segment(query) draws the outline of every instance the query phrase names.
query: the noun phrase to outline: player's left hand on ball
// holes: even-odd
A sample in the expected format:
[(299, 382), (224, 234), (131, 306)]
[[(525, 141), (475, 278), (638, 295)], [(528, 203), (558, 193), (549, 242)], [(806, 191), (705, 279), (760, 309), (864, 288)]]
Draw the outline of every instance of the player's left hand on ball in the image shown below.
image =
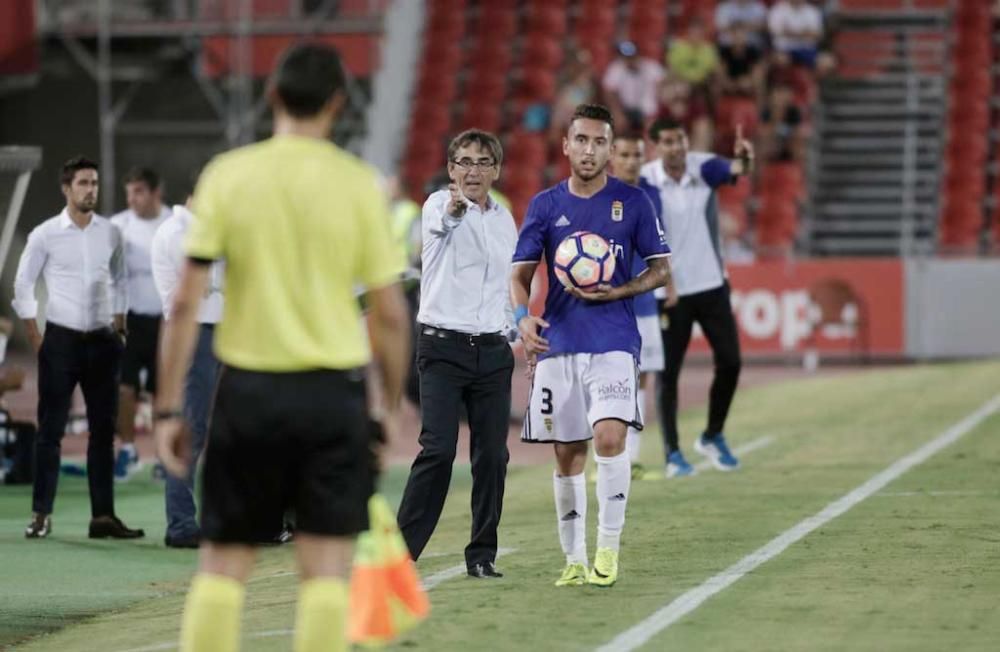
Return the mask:
[(577, 288), (567, 288), (565, 290), (577, 298), (588, 301), (609, 301), (618, 299), (618, 292), (613, 286), (605, 284), (600, 284), (594, 290), (585, 292)]
[(185, 420), (179, 417), (157, 420), (155, 427), (155, 435), (157, 454), (160, 461), (171, 475), (178, 478), (185, 478), (190, 464), (190, 432)]

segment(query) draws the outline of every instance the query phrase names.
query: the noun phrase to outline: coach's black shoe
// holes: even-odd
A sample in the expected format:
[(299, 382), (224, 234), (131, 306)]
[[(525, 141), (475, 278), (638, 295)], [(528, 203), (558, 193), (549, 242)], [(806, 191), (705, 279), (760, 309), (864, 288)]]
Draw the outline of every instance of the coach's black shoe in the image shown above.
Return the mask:
[(108, 538), (121, 539), (133, 539), (145, 537), (144, 529), (129, 529), (117, 516), (101, 516), (90, 519), (89, 530), (88, 537), (94, 539)]
[(200, 537), (196, 535), (174, 537), (174, 536), (167, 535), (164, 539), (164, 543), (168, 548), (183, 549), (197, 549), (200, 545)]
[(51, 532), (51, 517), (47, 515), (34, 514), (31, 521), (25, 530), (25, 538), (46, 538)]
[(481, 578), (499, 578), (503, 577), (503, 574), (497, 571), (493, 562), (481, 562), (468, 567), (467, 572), (470, 577)]

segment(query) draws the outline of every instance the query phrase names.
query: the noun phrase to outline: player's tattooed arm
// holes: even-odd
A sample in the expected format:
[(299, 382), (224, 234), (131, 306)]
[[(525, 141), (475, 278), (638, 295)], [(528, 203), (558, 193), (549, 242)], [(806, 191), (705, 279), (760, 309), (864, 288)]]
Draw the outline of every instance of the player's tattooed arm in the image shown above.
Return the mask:
[(580, 299), (591, 301), (611, 301), (633, 297), (666, 285), (670, 282), (670, 274), (669, 257), (663, 256), (646, 260), (648, 269), (622, 286), (599, 285), (595, 291), (585, 292), (575, 288), (565, 290)]

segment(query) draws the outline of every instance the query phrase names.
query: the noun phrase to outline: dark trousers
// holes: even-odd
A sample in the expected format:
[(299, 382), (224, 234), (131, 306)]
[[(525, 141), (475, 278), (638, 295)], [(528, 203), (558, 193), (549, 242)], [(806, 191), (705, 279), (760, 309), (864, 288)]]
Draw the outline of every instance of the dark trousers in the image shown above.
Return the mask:
[(678, 399), (678, 380), (695, 322), (700, 325), (713, 351), (714, 376), (710, 391), (708, 422), (706, 432), (712, 435), (723, 432), (727, 416), (737, 387), (741, 366), (741, 359), (737, 327), (730, 303), (730, 289), (728, 283), (718, 288), (681, 297), (677, 305), (666, 310), (669, 321), (668, 328), (662, 331), (665, 357), (665, 363), (659, 397), (662, 430), (667, 454), (680, 449), (677, 421)]
[(199, 537), (200, 532), (196, 517), (196, 507), (194, 497), (194, 487), (197, 462), (204, 448), (208, 429), (209, 416), (211, 411), (220, 365), (212, 350), (214, 329), (212, 324), (201, 324), (192, 365), (186, 376), (184, 406), (184, 414), (191, 431), (191, 463), (187, 477), (181, 479), (168, 474), (165, 481), (165, 507), (167, 522), (166, 536), (178, 539)]
[(50, 322), (47, 326), (38, 358), (38, 414), (39, 428), (36, 447), (36, 471), (33, 492), (33, 511), (40, 514), (52, 514), (60, 467), (61, 441), (64, 435), (75, 387), (79, 384), (84, 396), (90, 432), (87, 453), (87, 467), (92, 517), (114, 515), (113, 484), (113, 439), (117, 414), (119, 370), (123, 346), (121, 339), (111, 328), (84, 333), (59, 326)]
[(417, 361), (420, 377), (422, 429), (419, 439), (421, 450), (413, 464), (398, 513), (399, 525), (413, 559), (419, 558), (437, 524), (448, 492), (456, 450), (461, 406), (466, 407), (470, 429), (470, 447), (473, 482), (471, 539), (465, 550), (466, 565), (495, 561), (498, 543), (497, 532), (501, 515), (508, 455), (507, 440), (511, 400), (511, 378), (514, 365), (513, 353), (505, 341), (478, 344), (421, 334), (418, 344)]

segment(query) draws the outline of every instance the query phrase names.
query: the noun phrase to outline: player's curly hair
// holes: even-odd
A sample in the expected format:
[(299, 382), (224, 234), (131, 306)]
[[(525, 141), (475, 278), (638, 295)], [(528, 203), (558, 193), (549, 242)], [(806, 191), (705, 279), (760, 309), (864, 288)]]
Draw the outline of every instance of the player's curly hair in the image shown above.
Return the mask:
[(577, 106), (572, 115), (568, 125), (572, 125), (575, 120), (580, 119), (589, 119), (604, 122), (609, 125), (613, 133), (615, 127), (613, 117), (611, 111), (605, 106), (598, 104), (582, 104)]

